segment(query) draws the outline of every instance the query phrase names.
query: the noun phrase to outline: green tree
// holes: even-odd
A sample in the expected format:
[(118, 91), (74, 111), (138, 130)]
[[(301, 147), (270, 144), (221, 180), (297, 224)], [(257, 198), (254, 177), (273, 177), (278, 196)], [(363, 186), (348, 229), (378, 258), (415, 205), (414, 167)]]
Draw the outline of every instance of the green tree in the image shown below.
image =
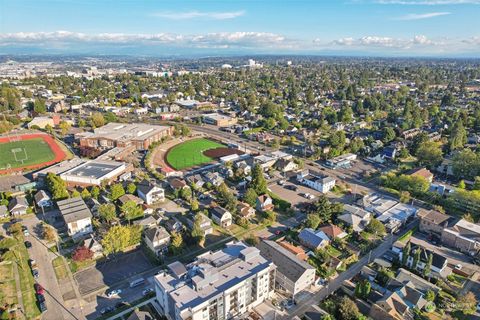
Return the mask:
[(384, 130), (384, 134), (383, 141), (384, 143), (388, 143), (392, 141), (396, 138), (396, 133), (394, 129), (390, 127), (386, 127)]
[(360, 314), (360, 312), (357, 306), (351, 299), (346, 296), (342, 297), (342, 299), (341, 297), (337, 306), (336, 318), (340, 320), (357, 320), (357, 318)]
[(98, 198), (100, 194), (100, 190), (97, 186), (93, 186), (90, 191), (91, 196), (95, 199), (99, 199)]
[(143, 209), (139, 206), (133, 201), (132, 202), (131, 200), (126, 202), (121, 206), (120, 210), (126, 220), (130, 221), (143, 216), (144, 214)]
[(412, 269), (416, 269), (420, 260), (421, 254), (421, 250), (418, 248), (417, 248), (414, 253), (413, 261), (412, 265)]
[(385, 225), (378, 220), (374, 218), (372, 218), (370, 222), (367, 226), (366, 229), (367, 231), (376, 235), (382, 236), (383, 235), (386, 233)]
[(65, 121), (61, 121), (59, 124), (60, 131), (62, 136), (66, 135), (70, 129), (71, 128), (71, 124), (70, 123)]
[(81, 193), (82, 200), (83, 199), (87, 199), (91, 198), (91, 195), (87, 188), (84, 188)]
[(408, 259), (410, 255), (411, 249), (411, 245), (409, 240), (402, 250), (402, 264), (404, 267), (407, 263)]
[(46, 177), (46, 184), (47, 188), (52, 195), (53, 200), (61, 200), (67, 198), (69, 196), (66, 185), (66, 182), (64, 181), (58, 176), (53, 173), (48, 173)]
[(245, 193), (243, 198), (244, 202), (248, 203), (250, 206), (254, 207), (256, 204), (256, 200), (258, 196), (258, 195), (253, 188), (248, 188)]
[(427, 290), (426, 294), (425, 292), (425, 299), (430, 302), (433, 302), (435, 300), (435, 296), (436, 296), (434, 291), (430, 290)]
[(174, 231), (171, 234), (171, 238), (170, 251), (171, 251), (173, 255), (177, 255), (181, 253), (183, 249), (183, 239), (182, 234)]
[(183, 199), (188, 201), (189, 200), (192, 198), (192, 191), (190, 187), (185, 187), (180, 190), (180, 197)]
[(401, 191), (400, 194), (400, 202), (405, 203), (406, 203), (410, 202), (411, 198), (411, 196), (409, 192), (407, 191)]
[(199, 204), (198, 200), (194, 197), (193, 196), (190, 202), (190, 204), (191, 210), (195, 212), (199, 210)]
[(113, 221), (117, 218), (116, 209), (115, 205), (110, 203), (106, 203), (108, 204), (101, 204), (98, 209), (99, 215), (103, 220), (109, 223)]
[(473, 314), (476, 312), (477, 300), (474, 294), (470, 291), (463, 295), (460, 295), (456, 302), (456, 309), (468, 315)]
[(110, 198), (115, 201), (116, 200), (125, 194), (125, 191), (122, 185), (123, 184), (117, 183), (115, 184), (113, 184), (110, 188)]
[(103, 113), (98, 112), (94, 112), (91, 118), (91, 122), (93, 126), (98, 128), (99, 127), (103, 126), (105, 124), (105, 120), (102, 114)]
[(467, 132), (461, 119), (459, 119), (454, 123), (449, 139), (449, 146), (450, 150), (462, 149), (467, 141)]
[(426, 277), (430, 275), (431, 271), (432, 264), (433, 260), (433, 254), (431, 253), (429, 253), (427, 262), (423, 270), (423, 275)]
[(47, 109), (46, 107), (45, 100), (41, 99), (35, 99), (33, 109), (33, 111), (39, 114), (43, 114), (46, 113)]
[(318, 227), (321, 222), (321, 220), (319, 216), (315, 214), (312, 213), (307, 215), (306, 224), (307, 227), (310, 228), (314, 229), (314, 230)]
[(119, 226), (112, 226), (104, 236), (101, 242), (106, 255), (113, 254), (120, 252), (127, 248), (131, 242), (131, 230), (126, 226), (117, 225)]
[(475, 153), (469, 149), (464, 149), (454, 155), (452, 159), (452, 166), (453, 172), (457, 177), (470, 179), (474, 179), (475, 177), (480, 175), (480, 153)]
[(267, 184), (266, 180), (264, 176), (263, 170), (259, 164), (256, 164), (253, 169), (252, 172), (252, 180), (250, 184), (250, 187), (254, 189), (257, 194), (260, 195), (267, 193), (268, 189), (267, 188)]
[(203, 247), (205, 239), (205, 235), (204, 230), (201, 228), (202, 216), (200, 213), (195, 216), (194, 221), (193, 227), (191, 233), (192, 238), (202, 247)]
[(136, 191), (136, 185), (133, 183), (129, 183), (127, 186), (127, 193), (132, 194), (134, 194)]
[(420, 164), (428, 167), (433, 168), (437, 166), (441, 163), (443, 159), (443, 155), (442, 150), (439, 143), (432, 141), (425, 141), (419, 145), (415, 154)]

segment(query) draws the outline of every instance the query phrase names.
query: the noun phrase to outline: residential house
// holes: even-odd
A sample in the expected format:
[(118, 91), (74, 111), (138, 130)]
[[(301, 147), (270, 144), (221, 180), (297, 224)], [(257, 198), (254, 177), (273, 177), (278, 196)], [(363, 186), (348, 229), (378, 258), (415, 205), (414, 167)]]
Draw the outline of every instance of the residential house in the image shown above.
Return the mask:
[[(428, 264), (430, 259), (432, 259), (430, 269), (431, 271), (429, 275), (445, 277), (449, 274), (443, 274), (447, 266), (447, 259), (443, 256), (435, 252), (433, 252), (417, 244), (410, 242), (410, 251), (407, 259), (405, 264), (408, 268), (423, 272), (425, 268)], [(392, 251), (398, 255), (399, 261), (403, 261), (403, 249), (407, 244), (397, 241), (392, 247)], [(414, 265), (415, 257), (417, 250), (420, 252), (419, 260), (415, 266)]]
[(258, 196), (256, 200), (256, 210), (260, 211), (261, 212), (272, 211), (274, 208), (273, 202), (272, 198), (268, 195), (267, 194), (263, 194), (263, 195)]
[(453, 225), (446, 228), (442, 231), (441, 238), (442, 243), (446, 245), (454, 248), (462, 252), (472, 255), (478, 254), (480, 251), (480, 225), (461, 219)]
[(277, 161), (276, 161), (275, 165), (274, 165), (277, 170), (284, 173), (294, 171), (298, 169), (298, 164), (293, 161), (294, 160), (289, 160), (282, 158)]
[(316, 231), (310, 228), (305, 228), (299, 233), (298, 238), (300, 243), (304, 246), (312, 250), (317, 250), (325, 247), (330, 243), (330, 239), (328, 237), (324, 232), (320, 231)]
[(285, 293), (292, 296), (294, 298), (296, 294), (310, 288), (315, 282), (315, 275), (316, 269), (305, 261), (300, 259), (295, 255), (276, 242), (268, 240), (262, 240), (257, 246), (262, 256), (268, 260), (273, 262), (277, 267), (275, 279), (276, 287)]
[(44, 209), (48, 207), (54, 206), (53, 205), (53, 203), (49, 195), (43, 190), (39, 190), (34, 196), (34, 199), (37, 206)]
[(201, 213), (196, 213), (198, 214), (190, 214), (187, 218), (187, 225), (190, 230), (192, 230), (193, 229), (196, 217), (199, 216), (199, 223), (200, 227), (204, 232), (205, 236), (213, 233), (213, 228), (211, 222), (211, 220), (205, 215)]
[(76, 240), (83, 238), (93, 232), (92, 221), (91, 223), (92, 214), (87, 206), (81, 197), (76, 197), (63, 200), (56, 202), (59, 209), (68, 231), (68, 235), (72, 237), (75, 241)]
[(184, 227), (182, 223), (175, 218), (173, 217), (169, 219), (164, 223), (166, 228), (169, 232), (182, 232), (184, 229)]
[(327, 224), (318, 228), (318, 230), (323, 232), (332, 240), (336, 238), (338, 239), (342, 239), (348, 236), (349, 235), (345, 232), (339, 227), (335, 225), (331, 224)]
[(8, 208), (4, 205), (0, 205), (0, 218), (4, 218), (8, 217), (9, 213)]
[(178, 191), (184, 188), (186, 188), (188, 187), (186, 182), (184, 180), (177, 178), (172, 178), (168, 180), (168, 183), (170, 187), (173, 191)]
[(329, 192), (335, 185), (336, 181), (334, 178), (317, 173), (310, 173), (307, 169), (297, 174), (297, 181), (307, 186), (320, 192), (325, 193)]
[(27, 213), (28, 205), (27, 201), (25, 197), (26, 196), (19, 196), (12, 198), (9, 203), (8, 208), (11, 215), (14, 216), (22, 215)]
[(416, 168), (418, 169), (411, 170), (408, 174), (413, 177), (419, 177), (423, 178), (429, 182), (431, 184), (433, 181), (434, 176), (432, 173), (432, 172), (425, 168)]
[(160, 219), (158, 219), (151, 215), (147, 215), (142, 218), (134, 221), (134, 225), (138, 225), (143, 227), (144, 228), (153, 228), (158, 225)]
[(156, 202), (165, 200), (165, 196), (164, 189), (149, 182), (145, 180), (144, 179), (137, 187), (137, 193), (140, 198), (144, 200), (147, 205), (150, 205)]
[(103, 252), (103, 248), (99, 241), (97, 241), (93, 235), (91, 235), (85, 239), (83, 245), (91, 251), (92, 251), (94, 255), (93, 257), (96, 258), (102, 256)]
[(203, 179), (199, 174), (195, 174), (195, 175), (188, 176), (188, 177), (184, 179), (195, 189), (199, 189), (203, 187), (204, 183), (205, 183)]
[(167, 271), (162, 272), (154, 277), (154, 283), (157, 301), (168, 320), (199, 319), (232, 319), (251, 311), (260, 304), (271, 298), (274, 291), (275, 281), (275, 264), (260, 255), (260, 251), (254, 247), (249, 247), (241, 242), (230, 242), (224, 249), (216, 251), (209, 251), (197, 257), (195, 261), (186, 266), (178, 262), (168, 265)]
[(237, 172), (243, 173), (245, 175), (250, 175), (251, 171), (252, 171), (252, 167), (244, 160), (240, 161), (235, 162), (234, 167), (237, 168)]
[(255, 209), (248, 204), (249, 203), (242, 202), (238, 202), (237, 207), (237, 211), (240, 216), (248, 219), (254, 216), (255, 214)]
[(295, 255), (298, 259), (306, 261), (308, 260), (308, 256), (305, 251), (304, 249), (299, 246), (296, 246), (286, 241), (280, 241), (279, 244), (280, 245), (290, 252)]
[(277, 159), (276, 157), (265, 155), (259, 155), (254, 157), (254, 163), (260, 165), (260, 166), (264, 171), (272, 167), (276, 163)]
[(141, 205), (145, 201), (136, 196), (131, 194), (125, 194), (118, 198), (118, 204), (121, 206), (128, 202), (132, 201), (133, 202), (137, 205)]
[(204, 174), (205, 181), (210, 183), (214, 186), (217, 187), (221, 185), (224, 181), (224, 178), (217, 172), (206, 172), (208, 173)]
[(217, 206), (216, 206), (210, 209), (211, 219), (218, 225), (225, 228), (228, 227), (232, 224), (232, 217), (231, 213), (227, 210), (221, 207)]
[(147, 228), (144, 232), (143, 237), (146, 245), (158, 258), (164, 255), (168, 249), (168, 247), (170, 244), (170, 235), (163, 226), (156, 226), (151, 228)]
[(344, 213), (336, 218), (341, 221), (346, 225), (352, 227), (354, 232), (359, 232), (363, 231), (370, 221), (372, 217), (371, 213), (359, 207), (346, 204), (343, 206)]
[(434, 234), (441, 237), (442, 231), (446, 228), (452, 223), (454, 219), (450, 216), (442, 213), (435, 210), (431, 210), (419, 209), (417, 215), (419, 219), (419, 230), (426, 233), (430, 234)]

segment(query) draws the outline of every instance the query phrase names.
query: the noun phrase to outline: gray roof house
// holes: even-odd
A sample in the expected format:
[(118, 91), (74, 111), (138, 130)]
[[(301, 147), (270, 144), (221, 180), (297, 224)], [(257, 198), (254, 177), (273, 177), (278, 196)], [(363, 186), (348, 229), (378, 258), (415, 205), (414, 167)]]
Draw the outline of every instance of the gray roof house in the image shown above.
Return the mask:
[(310, 228), (305, 228), (299, 233), (298, 238), (301, 244), (306, 247), (312, 250), (317, 250), (326, 246), (330, 243), (330, 240), (326, 234), (322, 231), (316, 231)]
[(268, 240), (262, 240), (257, 246), (262, 256), (271, 261), (277, 266), (277, 271), (275, 279), (277, 286), (283, 289), (284, 291), (293, 296), (298, 293), (310, 287), (315, 281), (315, 275), (316, 269), (305, 261), (298, 258), (297, 256), (274, 241)]
[(214, 222), (218, 225), (225, 228), (230, 226), (232, 223), (232, 216), (230, 212), (222, 207), (217, 206), (210, 209), (211, 217)]
[(39, 190), (34, 196), (35, 202), (39, 207), (43, 208), (47, 207), (51, 207), (53, 204), (51, 199), (49, 195), (43, 190)]
[(72, 198), (63, 200), (57, 202), (60, 212), (67, 227), (69, 236), (71, 236), (75, 241), (93, 232), (93, 229), (91, 221), (92, 216), (91, 212), (81, 197)]
[(0, 218), (3, 218), (8, 216), (9, 214), (8, 208), (4, 205), (0, 205)]
[(170, 244), (170, 235), (164, 227), (158, 226), (154, 226), (156, 227), (145, 229), (143, 238), (144, 236), (145, 243), (150, 250), (155, 253), (155, 255), (159, 257), (163, 255), (167, 251)]
[(11, 215), (15, 216), (25, 214), (27, 213), (28, 204), (26, 198), (23, 196), (18, 196), (10, 200), (8, 207), (9, 211), (10, 211)]

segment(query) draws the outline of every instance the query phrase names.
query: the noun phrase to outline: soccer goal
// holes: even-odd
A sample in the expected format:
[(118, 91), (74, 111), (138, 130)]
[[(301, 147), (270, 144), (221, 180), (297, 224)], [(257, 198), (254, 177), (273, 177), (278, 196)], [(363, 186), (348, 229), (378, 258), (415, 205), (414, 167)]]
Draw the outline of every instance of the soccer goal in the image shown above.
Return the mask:
[(14, 156), (16, 161), (22, 163), (23, 165), (25, 161), (28, 160), (28, 156), (26, 150), (26, 148), (15, 148), (10, 150), (12, 152)]

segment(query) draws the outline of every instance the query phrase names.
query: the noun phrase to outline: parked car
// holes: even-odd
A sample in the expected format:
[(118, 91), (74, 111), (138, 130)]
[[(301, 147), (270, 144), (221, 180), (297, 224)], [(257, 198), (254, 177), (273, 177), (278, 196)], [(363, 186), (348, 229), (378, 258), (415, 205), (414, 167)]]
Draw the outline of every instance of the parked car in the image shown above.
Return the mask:
[(462, 264), (457, 264), (456, 266), (455, 264), (455, 269), (460, 270), (463, 268)]
[(36, 294), (41, 294), (42, 296), (45, 292), (45, 289), (38, 283), (36, 283), (35, 282), (34, 287)]
[(103, 315), (107, 313), (109, 313), (115, 310), (114, 309), (114, 308), (110, 306), (109, 306), (107, 307), (106, 307), (100, 310), (100, 313)]
[(116, 290), (111, 290), (106, 293), (106, 295), (109, 299), (110, 298), (114, 296), (118, 295), (123, 291), (120, 289), (114, 289)]
[(30, 234), (28, 230), (29, 229), (25, 229), (23, 232), (24, 236), (30, 236)]
[(42, 313), (46, 311), (47, 311), (47, 307), (45, 302), (40, 302), (39, 305), (39, 309), (40, 309)]
[(289, 190), (296, 191), (297, 191), (298, 187), (294, 185), (288, 185), (284, 186), (284, 188)]
[(32, 247), (32, 243), (29, 241), (25, 241), (24, 243), (27, 249), (31, 248)]
[(146, 289), (142, 291), (142, 295), (145, 296), (149, 295), (149, 294), (154, 292), (154, 289), (153, 288), (150, 288)]
[(32, 276), (33, 274), (34, 278), (38, 278), (39, 277), (39, 273), (38, 269), (33, 269), (32, 272)]
[(44, 302), (45, 302), (45, 296), (42, 294), (37, 294), (36, 296), (39, 303)]
[(277, 184), (282, 186), (283, 185), (287, 182), (284, 180), (279, 180), (277, 183)]

